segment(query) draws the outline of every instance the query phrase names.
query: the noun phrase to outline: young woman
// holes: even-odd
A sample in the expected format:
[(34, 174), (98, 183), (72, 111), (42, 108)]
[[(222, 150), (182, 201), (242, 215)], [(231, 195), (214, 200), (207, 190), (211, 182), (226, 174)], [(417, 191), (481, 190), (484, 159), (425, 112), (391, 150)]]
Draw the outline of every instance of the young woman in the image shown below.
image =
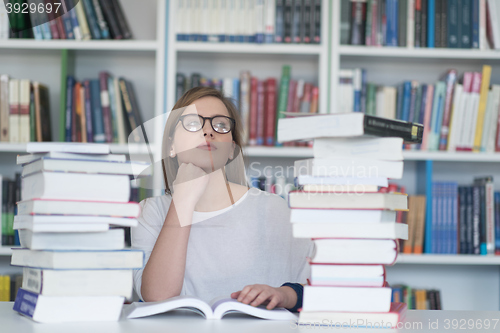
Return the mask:
[(290, 211), (285, 200), (277, 195), (247, 186), (241, 148), (242, 129), (236, 107), (217, 90), (199, 86), (188, 91), (178, 101), (167, 119), (162, 146), (163, 158), (162, 162), (166, 191), (165, 195), (146, 199), (140, 203), (142, 210), (138, 227), (132, 230), (132, 246), (144, 250), (146, 257), (145, 268), (134, 272), (134, 284), (137, 294), (145, 301), (157, 301), (180, 295), (192, 295), (208, 302), (215, 297), (226, 296), (254, 306), (264, 304), (269, 309), (281, 306), (295, 312), (302, 304), (302, 285), (310, 275), (306, 258), (312, 254), (313, 244), (309, 239), (293, 239), (290, 220)]

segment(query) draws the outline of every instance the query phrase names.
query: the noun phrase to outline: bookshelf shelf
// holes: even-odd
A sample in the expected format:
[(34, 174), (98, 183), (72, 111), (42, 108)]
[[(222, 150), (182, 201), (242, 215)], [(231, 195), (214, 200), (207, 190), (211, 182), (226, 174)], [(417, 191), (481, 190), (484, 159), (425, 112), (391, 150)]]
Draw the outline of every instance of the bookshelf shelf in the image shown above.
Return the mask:
[[(466, 162), (500, 162), (500, 153), (485, 153), (459, 152), (455, 153), (427, 151), (404, 151), (403, 154), (404, 159), (408, 161), (414, 160), (415, 161), (431, 160), (435, 161)], [(243, 148), (243, 152), (246, 156), (253, 157), (271, 157), (294, 158), (308, 158), (313, 157), (313, 151), (311, 148), (301, 147), (266, 147), (251, 146)]]
[(394, 47), (375, 47), (363, 46), (341, 45), (338, 52), (340, 56), (386, 57), (397, 58), (419, 58), (442, 59), (464, 59), (477, 60), (481, 59), (500, 60), (500, 52), (493, 50), (454, 49), (434, 48), (436, 49), (422, 48)]
[[(125, 144), (109, 144), (111, 153), (126, 154), (132, 153), (133, 154), (145, 155), (149, 154), (148, 147), (144, 144), (133, 144), (129, 145)], [(13, 153), (26, 153), (26, 144), (22, 143), (0, 143), (0, 152)], [(155, 146), (151, 144), (151, 151), (154, 152), (155, 150)]]
[(119, 41), (101, 40), (79, 41), (57, 40), (38, 40), (28, 39), (24, 40), (20, 39), (18, 40), (14, 39), (12, 40), (7, 40), (0, 42), (0, 49), (20, 49), (60, 50), (64, 49), (73, 50), (102, 50), (135, 51), (157, 51), (160, 44), (156, 41), (129, 40)]
[(423, 264), (456, 265), (500, 265), (500, 256), (490, 255), (450, 255), (428, 254), (419, 254), (415, 255), (407, 254), (400, 254), (398, 256), (396, 264)]
[(177, 52), (187, 52), (210, 53), (221, 53), (226, 54), (230, 53), (247, 54), (286, 54), (309, 55), (319, 56), (322, 51), (323, 45), (291, 44), (266, 44), (244, 43), (213, 43), (191, 42), (174, 42), (173, 46)]

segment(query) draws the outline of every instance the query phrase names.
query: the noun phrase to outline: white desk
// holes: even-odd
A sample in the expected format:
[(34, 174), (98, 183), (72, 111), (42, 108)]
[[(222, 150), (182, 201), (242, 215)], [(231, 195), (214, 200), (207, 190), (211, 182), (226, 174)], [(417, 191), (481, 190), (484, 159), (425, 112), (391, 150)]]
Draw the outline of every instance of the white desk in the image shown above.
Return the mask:
[[(177, 311), (138, 319), (122, 320), (117, 322), (79, 323), (49, 324), (42, 324), (36, 323), (12, 310), (13, 302), (0, 302), (0, 332), (5, 333), (120, 333), (138, 332), (145, 333), (201, 333), (205, 332), (216, 333), (273, 333), (296, 332), (348, 332), (352, 331), (359, 332), (403, 332), (407, 333), (440, 332), (500, 332), (500, 311), (483, 312), (477, 311), (435, 311), (409, 310), (407, 314), (406, 325), (415, 325), (413, 329), (401, 329), (387, 330), (373, 329), (369, 330), (351, 328), (337, 329), (333, 327), (316, 327), (299, 326), (289, 321), (267, 321), (241, 315), (230, 315), (221, 320), (207, 320), (196, 314), (185, 311)], [(451, 320), (463, 321), (465, 329), (446, 329), (445, 324), (446, 319)], [(486, 318), (490, 320), (491, 325), (489, 330), (483, 328), (479, 329), (479, 322), (485, 323)], [(475, 329), (468, 329), (467, 320), (473, 320)], [(429, 322), (437, 322), (437, 328), (429, 328)], [(492, 319), (496, 319), (496, 328), (492, 329), (495, 321)]]

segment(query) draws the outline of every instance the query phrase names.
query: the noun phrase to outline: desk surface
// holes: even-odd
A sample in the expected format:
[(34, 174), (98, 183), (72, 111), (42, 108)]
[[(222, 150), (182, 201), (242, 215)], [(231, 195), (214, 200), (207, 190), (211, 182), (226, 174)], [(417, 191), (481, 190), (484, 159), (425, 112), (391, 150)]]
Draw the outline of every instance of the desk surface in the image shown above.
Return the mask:
[[(237, 314), (229, 315), (220, 320), (207, 320), (199, 315), (186, 311), (178, 311), (137, 319), (123, 319), (117, 322), (74, 323), (52, 324), (42, 324), (36, 323), (12, 310), (13, 302), (0, 302), (0, 332), (5, 333), (94, 333), (125, 333), (134, 332), (163, 333), (173, 332), (178, 333), (206, 332), (229, 333), (253, 333), (318, 332), (340, 331), (345, 332), (403, 332), (407, 333), (420, 332), (489, 332), (500, 332), (500, 311), (449, 311), (409, 310), (405, 322), (406, 328), (390, 330), (345, 328), (341, 329), (330, 326), (298, 326), (294, 323), (289, 321), (268, 321)], [(488, 320), (490, 325), (489, 329), (484, 328)]]

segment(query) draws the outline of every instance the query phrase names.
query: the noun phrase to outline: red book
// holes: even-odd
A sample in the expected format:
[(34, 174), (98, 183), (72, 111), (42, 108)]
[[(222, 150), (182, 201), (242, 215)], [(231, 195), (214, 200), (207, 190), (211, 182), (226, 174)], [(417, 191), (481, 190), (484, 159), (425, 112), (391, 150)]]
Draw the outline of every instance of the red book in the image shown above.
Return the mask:
[(250, 82), (250, 126), (249, 145), (253, 146), (257, 145), (257, 139), (258, 117), (258, 95), (257, 91), (258, 79), (255, 77), (251, 77)]
[(276, 79), (272, 78), (266, 79), (265, 90), (265, 115), (266, 119), (265, 124), (265, 146), (274, 146), (275, 129), (276, 109)]
[[(46, 11), (47, 15), (49, 22), (48, 21), (49, 24), (52, 37), (52, 39), (61, 39), (57, 26), (56, 19), (54, 13), (54, 11)], [(48, 0), (45, 0), (45, 5), (52, 4), (50, 5), (54, 6), (52, 1)]]
[(66, 34), (64, 27), (64, 22), (61, 16), (60, 16), (56, 18), (56, 24), (59, 34), (60, 39), (67, 39)]
[(317, 113), (318, 111), (318, 105), (319, 93), (319, 89), (317, 86), (313, 86), (311, 93), (311, 104), (309, 112), (312, 113)]
[(101, 94), (101, 104), (103, 117), (104, 127), (106, 142), (111, 143), (113, 142), (113, 135), (112, 120), (109, 95), (108, 84), (109, 73), (103, 71), (99, 73), (100, 88)]
[(264, 145), (264, 139), (265, 119), (265, 82), (258, 79), (257, 84), (257, 145)]

